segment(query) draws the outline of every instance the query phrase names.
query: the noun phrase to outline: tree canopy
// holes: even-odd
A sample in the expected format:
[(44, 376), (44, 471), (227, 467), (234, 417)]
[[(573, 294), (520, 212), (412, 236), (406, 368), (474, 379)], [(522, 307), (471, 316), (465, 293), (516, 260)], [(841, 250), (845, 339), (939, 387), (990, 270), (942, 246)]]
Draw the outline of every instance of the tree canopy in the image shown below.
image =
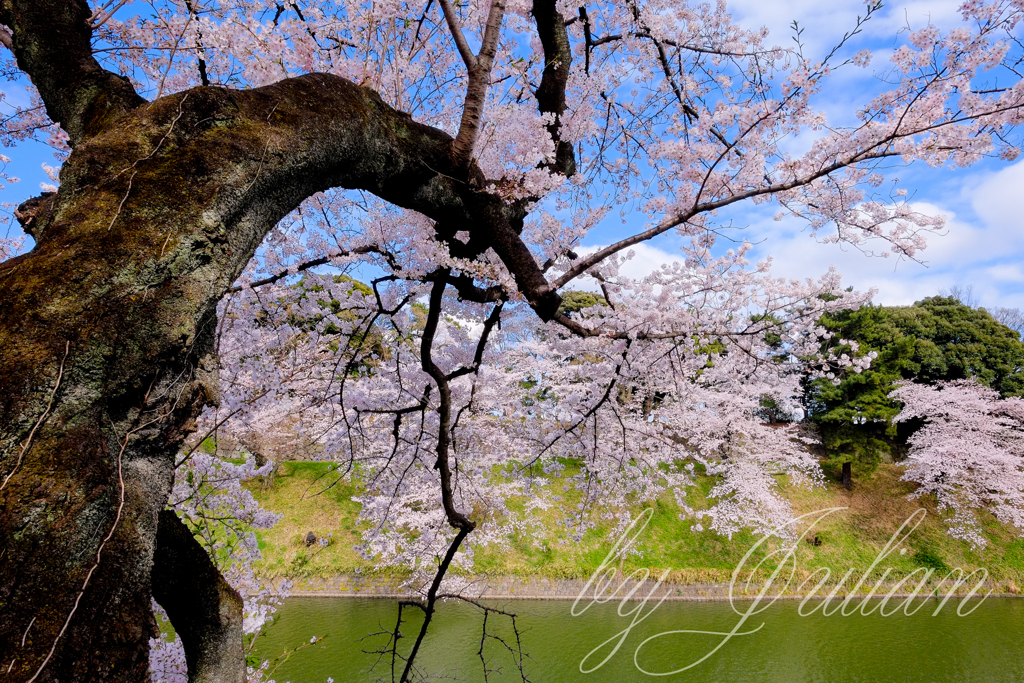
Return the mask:
[[(945, 381), (971, 379), (1006, 396), (1021, 396), (1024, 385), (1024, 346), (1015, 331), (996, 321), (986, 310), (973, 308), (952, 297), (937, 296), (924, 299), (910, 306), (884, 306), (870, 305), (823, 316), (820, 323), (833, 334), (827, 346), (855, 354), (877, 354), (869, 368), (859, 373), (845, 373), (838, 385), (820, 378), (809, 382), (805, 400), (809, 418), (820, 428), (828, 455), (838, 463), (852, 462), (868, 472), (883, 455), (899, 447), (919, 424), (908, 420), (900, 434), (894, 419), (903, 406), (889, 395), (902, 380), (932, 385)], [(856, 342), (856, 351), (847, 341)]]
[(976, 547), (986, 545), (977, 513), (983, 508), (1000, 520), (1024, 530), (1024, 452), (1021, 445), (1024, 432), (1024, 400), (1017, 396), (1002, 398), (998, 392), (971, 378), (927, 384), (904, 382), (892, 393), (904, 406), (895, 420), (900, 421), (914, 420), (924, 425), (911, 436), (907, 470), (903, 478), (920, 484), (912, 496), (935, 495), (940, 508), (951, 511), (953, 515), (947, 521), (950, 534), (966, 540)]

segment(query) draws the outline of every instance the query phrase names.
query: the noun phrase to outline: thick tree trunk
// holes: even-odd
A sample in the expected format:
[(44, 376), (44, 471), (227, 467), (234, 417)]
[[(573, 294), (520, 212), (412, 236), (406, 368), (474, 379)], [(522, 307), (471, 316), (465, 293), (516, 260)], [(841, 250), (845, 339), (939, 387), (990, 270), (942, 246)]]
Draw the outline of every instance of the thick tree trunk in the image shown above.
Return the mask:
[[(178, 113), (175, 102), (141, 111), (108, 135), (79, 144), (64, 167), (60, 193), (40, 206), (31, 226), (38, 243), (33, 252), (0, 265), (0, 544), (0, 650), (5, 656), (0, 669), (11, 681), (145, 681), (149, 637), (155, 633), (150, 604), (151, 573), (159, 513), (168, 503), (175, 453), (198, 410), (215, 397), (215, 367), (212, 356), (216, 301), (259, 241), (255, 234), (240, 244), (221, 238), (199, 219), (210, 188), (189, 187), (197, 160), (176, 147), (172, 136), (160, 144)], [(149, 156), (148, 162), (177, 172), (177, 180), (156, 182), (156, 169), (135, 161)]]
[(401, 195), (401, 204), (458, 217), (460, 201), (429, 167), (445, 169), (450, 138), (388, 108), (374, 94), (339, 78), (316, 74), (248, 92), (202, 87), (125, 113), (112, 127), (78, 144), (62, 170), (60, 193), (37, 204), (30, 227), (38, 242), (33, 252), (0, 264), (0, 636), (1, 670), (12, 681), (143, 680), (153, 619), (150, 613), (150, 576), (159, 513), (168, 501), (175, 453), (199, 409), (215, 397), (215, 362), (211, 357), (216, 305), (270, 229), (305, 197), (331, 186), (364, 187), (384, 196)]
[(852, 462), (844, 462), (842, 466), (842, 485), (848, 490), (852, 490)]
[(244, 683), (246, 677), (242, 632), (242, 599), (220, 574), (205, 550), (173, 511), (165, 510), (160, 513), (152, 579), (153, 597), (164, 608), (184, 646), (190, 683)]

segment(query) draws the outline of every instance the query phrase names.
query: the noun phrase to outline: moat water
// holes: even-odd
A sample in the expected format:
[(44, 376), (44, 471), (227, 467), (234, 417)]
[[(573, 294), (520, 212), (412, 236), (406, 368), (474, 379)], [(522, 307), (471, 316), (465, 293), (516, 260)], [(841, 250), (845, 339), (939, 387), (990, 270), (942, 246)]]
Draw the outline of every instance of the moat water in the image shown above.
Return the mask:
[[(895, 598), (884, 608), (891, 615), (883, 617), (871, 602), (858, 611), (859, 600), (848, 605), (846, 613), (799, 615), (800, 600), (780, 600), (742, 622), (740, 615), (751, 603), (705, 602), (665, 602), (652, 611), (654, 600), (632, 615), (640, 602), (595, 604), (573, 617), (571, 601), (520, 600), (488, 603), (516, 614), (526, 676), (535, 683), (671, 681), (675, 683), (1024, 683), (1024, 599), (990, 598), (964, 617), (957, 614), (959, 599), (951, 599), (934, 615), (942, 600), (919, 597), (912, 606), (921, 608), (908, 617)], [(299, 598), (286, 599), (270, 629), (256, 641), (254, 654), (270, 660), (315, 638), (323, 638), (275, 663), (274, 679), (279, 683), (324, 683), (329, 676), (337, 683), (392, 680), (392, 657), (375, 652), (386, 645), (399, 611), (395, 599)], [(480, 652), (484, 614), (472, 605), (450, 602), (441, 604), (416, 665), (431, 680), (485, 681)], [(487, 618), (488, 635), (483, 646), (489, 681), (522, 681), (516, 663), (504, 645), (516, 646), (509, 618), (491, 613)], [(422, 621), (418, 610), (406, 608), (399, 653), (408, 652)], [(642, 614), (613, 653), (616, 637)], [(976, 599), (963, 607), (964, 614), (977, 604)], [(731, 631), (753, 633), (724, 638)], [(673, 673), (704, 658), (690, 669)], [(402, 663), (396, 660), (396, 681)], [(805, 613), (817, 604), (807, 603)]]

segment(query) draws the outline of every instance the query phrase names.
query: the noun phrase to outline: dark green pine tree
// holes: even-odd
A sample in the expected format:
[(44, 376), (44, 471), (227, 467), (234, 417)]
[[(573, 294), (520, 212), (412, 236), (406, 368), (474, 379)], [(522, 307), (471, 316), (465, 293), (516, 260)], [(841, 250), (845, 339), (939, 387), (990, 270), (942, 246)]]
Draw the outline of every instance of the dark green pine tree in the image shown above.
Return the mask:
[[(861, 373), (846, 372), (838, 385), (823, 379), (806, 380), (804, 401), (808, 419), (819, 429), (828, 459), (842, 467), (842, 484), (851, 489), (854, 470), (861, 476), (869, 474), (887, 454), (899, 456), (909, 436), (919, 426), (911, 423), (895, 426), (892, 420), (902, 407), (887, 396), (900, 379), (926, 383), (971, 377), (1007, 396), (1024, 395), (1024, 346), (1016, 332), (993, 319), (985, 309), (974, 309), (951, 297), (931, 297), (905, 307), (866, 306), (854, 311), (845, 311), (823, 317), (821, 323), (834, 334), (824, 349), (852, 355), (879, 354), (869, 369)], [(855, 340), (860, 347), (855, 351), (841, 340)]]

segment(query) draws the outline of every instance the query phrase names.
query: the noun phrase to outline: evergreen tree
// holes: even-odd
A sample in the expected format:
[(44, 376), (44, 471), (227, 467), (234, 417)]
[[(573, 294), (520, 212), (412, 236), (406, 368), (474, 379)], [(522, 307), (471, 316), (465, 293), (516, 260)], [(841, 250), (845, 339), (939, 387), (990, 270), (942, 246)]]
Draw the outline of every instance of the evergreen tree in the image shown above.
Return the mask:
[(908, 437), (920, 426), (915, 420), (897, 426), (893, 420), (903, 406), (888, 396), (900, 379), (932, 384), (942, 381), (972, 378), (1006, 396), (1021, 396), (1024, 388), (1024, 346), (1015, 331), (996, 321), (986, 310), (971, 308), (953, 297), (936, 296), (905, 307), (868, 306), (823, 317), (821, 322), (833, 335), (828, 345), (834, 350), (856, 356), (877, 353), (870, 368), (860, 373), (848, 372), (837, 384), (825, 378), (806, 381), (805, 406), (808, 418), (819, 428), (828, 458), (843, 468), (843, 484), (850, 489), (854, 465), (863, 475), (871, 472), (886, 454), (903, 450)]

